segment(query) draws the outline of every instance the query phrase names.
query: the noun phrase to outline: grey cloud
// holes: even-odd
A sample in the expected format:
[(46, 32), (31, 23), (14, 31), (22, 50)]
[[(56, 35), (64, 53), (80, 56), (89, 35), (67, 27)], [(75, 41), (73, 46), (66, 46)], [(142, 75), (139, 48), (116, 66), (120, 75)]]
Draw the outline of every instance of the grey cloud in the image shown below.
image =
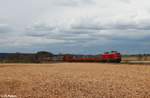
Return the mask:
[[(101, 30), (105, 29), (105, 27), (101, 25), (97, 24), (92, 24), (89, 22), (90, 23), (82, 24), (83, 23), (72, 26), (72, 29), (81, 30), (91, 30), (89, 31), (94, 30)], [(87, 21), (88, 21), (88, 20), (87, 19)]]
[(63, 29), (58, 27), (54, 27), (54, 28), (46, 26), (48, 27), (46, 27), (42, 25), (37, 26), (39, 27), (36, 26), (36, 29), (33, 25), (33, 29), (30, 29), (26, 35), (28, 36), (37, 37), (45, 38), (54, 39), (60, 39), (64, 40), (69, 41), (69, 40), (74, 41), (90, 39), (92, 39), (90, 40), (94, 39), (96, 38), (92, 38), (90, 35), (91, 33), (95, 33), (93, 31), (89, 30), (70, 28), (69, 29), (67, 28), (63, 28)]
[(131, 0), (119, 0), (125, 3), (130, 4), (131, 2)]
[(88, 30), (86, 31), (91, 30), (95, 31), (98, 30), (128, 30), (132, 29), (137, 30), (150, 30), (150, 22), (148, 19), (147, 22), (139, 21), (140, 22), (132, 21), (133, 20), (125, 22), (121, 21), (111, 22), (104, 24), (102, 22), (100, 23), (94, 23), (87, 19), (85, 23), (83, 22), (79, 22), (81, 23), (72, 26), (72, 29), (83, 30)]
[(61, 28), (61, 26), (47, 26), (43, 24), (43, 25), (41, 24), (37, 26), (33, 26), (29, 33), (26, 35), (34, 37), (39, 37), (43, 38), (59, 40), (63, 40), (67, 43), (72, 42), (87, 42), (88, 44), (88, 40), (92, 41), (97, 40), (101, 40), (106, 39), (104, 40), (109, 40), (117, 38), (124, 39), (124, 38), (128, 39), (140, 39), (146, 36), (148, 36), (150, 35), (149, 32), (148, 23), (143, 25), (140, 25), (134, 22), (120, 22), (120, 21), (118, 22), (106, 24), (102, 24), (104, 25), (98, 23), (86, 22), (80, 22), (75, 24), (70, 25), (70, 28)]
[(13, 31), (13, 30), (9, 25), (5, 24), (0, 24), (0, 33), (9, 33)]
[(93, 0), (68, 0), (70, 1), (66, 0), (59, 0), (61, 1), (56, 1), (55, 3), (60, 5), (63, 6), (70, 6), (71, 7), (76, 6), (80, 6), (81, 5), (82, 6), (88, 4), (92, 4), (96, 2)]
[(45, 24), (37, 24), (39, 25), (35, 25), (31, 28), (34, 30), (41, 31), (50, 31), (56, 28), (54, 26), (52, 27)]
[(25, 35), (37, 37), (47, 36), (51, 33), (52, 33), (53, 30), (57, 28), (53, 26), (53, 27), (43, 24), (37, 24), (39, 25), (34, 25), (34, 26), (26, 29), (26, 33), (28, 33)]

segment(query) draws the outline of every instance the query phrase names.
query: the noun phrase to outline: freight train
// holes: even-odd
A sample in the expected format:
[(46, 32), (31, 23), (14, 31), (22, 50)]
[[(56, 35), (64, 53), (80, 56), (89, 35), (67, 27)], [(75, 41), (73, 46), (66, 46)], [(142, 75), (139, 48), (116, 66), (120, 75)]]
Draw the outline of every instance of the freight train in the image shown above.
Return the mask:
[(112, 63), (110, 62), (120, 63), (121, 61), (121, 54), (119, 52), (115, 51), (110, 51), (112, 52), (106, 52), (100, 55), (71, 55), (67, 54), (69, 55), (64, 55), (63, 57), (63, 61), (66, 62), (108, 62)]

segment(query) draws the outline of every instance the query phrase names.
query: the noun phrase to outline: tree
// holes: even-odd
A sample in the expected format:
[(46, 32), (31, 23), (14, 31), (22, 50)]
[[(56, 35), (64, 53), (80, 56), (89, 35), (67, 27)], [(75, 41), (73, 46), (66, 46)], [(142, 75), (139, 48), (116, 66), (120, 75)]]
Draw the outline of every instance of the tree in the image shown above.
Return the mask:
[(49, 57), (53, 56), (53, 54), (49, 52), (45, 51), (40, 51), (35, 54), (39, 57)]

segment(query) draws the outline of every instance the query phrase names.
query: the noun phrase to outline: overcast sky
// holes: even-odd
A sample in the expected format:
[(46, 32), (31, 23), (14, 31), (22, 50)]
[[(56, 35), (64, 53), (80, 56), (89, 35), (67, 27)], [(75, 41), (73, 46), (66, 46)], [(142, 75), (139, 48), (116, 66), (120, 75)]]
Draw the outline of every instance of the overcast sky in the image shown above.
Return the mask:
[(56, 53), (79, 53), (94, 54), (103, 52), (109, 50), (115, 50), (119, 51), (123, 53), (150, 53), (150, 0), (0, 0), (0, 52), (34, 52), (43, 50), (50, 51)]

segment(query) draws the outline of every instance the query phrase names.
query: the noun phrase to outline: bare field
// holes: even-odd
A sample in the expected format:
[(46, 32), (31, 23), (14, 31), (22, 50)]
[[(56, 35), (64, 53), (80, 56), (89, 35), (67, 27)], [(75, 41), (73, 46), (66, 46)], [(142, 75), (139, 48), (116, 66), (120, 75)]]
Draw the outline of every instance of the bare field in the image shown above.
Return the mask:
[(139, 65), (117, 64), (110, 64), (88, 63), (54, 63), (52, 64), (0, 64), (0, 96), (5, 95), (15, 95), (19, 98), (150, 98), (150, 66), (148, 65)]

